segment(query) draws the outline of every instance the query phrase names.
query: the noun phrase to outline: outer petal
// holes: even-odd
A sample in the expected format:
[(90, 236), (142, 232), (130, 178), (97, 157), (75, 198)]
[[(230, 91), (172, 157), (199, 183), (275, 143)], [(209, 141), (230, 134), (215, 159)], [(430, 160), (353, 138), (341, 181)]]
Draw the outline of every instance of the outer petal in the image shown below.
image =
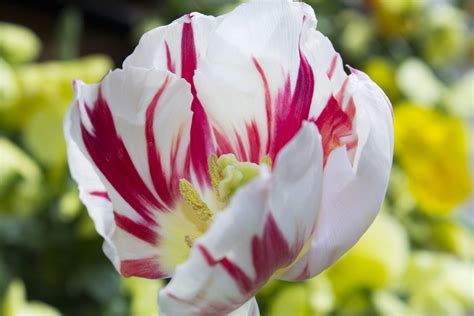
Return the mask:
[(191, 127), (190, 158), (196, 180), (202, 185), (210, 182), (207, 172), (207, 160), (210, 154), (214, 152), (213, 136), (208, 121), (207, 114), (197, 95), (194, 79), (195, 70), (201, 63), (202, 56), (207, 48), (209, 35), (219, 23), (220, 19), (195, 13), (191, 13), (181, 18), (167, 26), (161, 27), (144, 34), (139, 44), (135, 50), (124, 62), (124, 68), (133, 67), (153, 68), (167, 70), (180, 76), (190, 84), (193, 99), (191, 108), (194, 114)]
[(307, 254), (284, 275), (282, 279), (301, 280), (314, 276), (328, 267), (350, 248), (354, 245), (372, 222), (377, 214), (386, 192), (393, 154), (393, 124), (390, 102), (381, 89), (362, 72), (352, 69), (347, 88), (344, 93), (345, 100), (352, 97), (356, 108), (356, 126), (359, 139), (353, 165), (350, 161), (345, 147), (340, 147), (331, 152), (324, 171), (322, 207), (317, 223), (311, 247)]
[[(177, 196), (177, 183), (171, 179), (184, 177), (186, 173), (186, 154), (189, 141), (187, 137), (192, 114), (189, 110), (192, 97), (187, 83), (164, 71), (129, 68), (109, 73), (100, 85), (86, 85), (80, 82), (75, 82), (75, 100), (66, 119), (65, 130), (68, 146), (69, 163), (73, 177), (79, 184), (81, 196), (96, 224), (97, 230), (105, 239), (105, 252), (120, 272), (126, 276), (134, 275), (152, 278), (163, 277), (172, 271), (161, 271), (159, 263), (159, 223), (156, 215), (160, 212), (168, 212), (172, 210)], [(176, 108), (175, 104), (182, 104), (183, 108)]]
[[(316, 70), (306, 55), (304, 42), (308, 39), (308, 31), (315, 29), (316, 19), (311, 8), (305, 4), (287, 1), (257, 1), (253, 0), (240, 6), (225, 16), (210, 38), (207, 51), (196, 72), (195, 82), (198, 96), (207, 112), (215, 134), (218, 153), (234, 152), (242, 160), (258, 161), (260, 157), (271, 152), (273, 160), (279, 150), (297, 133), (303, 120), (307, 119), (311, 105), (325, 93), (315, 93), (314, 85), (315, 78), (319, 78)], [(318, 86), (324, 92), (323, 83), (318, 82)]]
[[(208, 38), (220, 21), (221, 17), (217, 18), (196, 13), (191, 13), (180, 18), (168, 25), (157, 28), (144, 34), (139, 43), (132, 54), (126, 58), (123, 64), (123, 68), (132, 67), (141, 67), (149, 69), (152, 68), (169, 71), (180, 75), (189, 70), (186, 69), (190, 51), (194, 49), (198, 59), (205, 54), (208, 43)], [(192, 37), (193, 41), (189, 42), (186, 37)], [(192, 28), (190, 24), (192, 21)], [(189, 46), (193, 46), (193, 49)]]
[(264, 167), (259, 177), (237, 192), (227, 209), (217, 215), (214, 222), (207, 233), (195, 242), (188, 261), (177, 268), (175, 276), (168, 285), (160, 294), (160, 308), (167, 315), (219, 315), (228, 313), (237, 308), (252, 297), (256, 292), (277, 270), (288, 266), (294, 261), (311, 235), (319, 208), (321, 190), (322, 156), (321, 140), (315, 125), (307, 123), (295, 138), (283, 149), (276, 162), (276, 166), (271, 176)]

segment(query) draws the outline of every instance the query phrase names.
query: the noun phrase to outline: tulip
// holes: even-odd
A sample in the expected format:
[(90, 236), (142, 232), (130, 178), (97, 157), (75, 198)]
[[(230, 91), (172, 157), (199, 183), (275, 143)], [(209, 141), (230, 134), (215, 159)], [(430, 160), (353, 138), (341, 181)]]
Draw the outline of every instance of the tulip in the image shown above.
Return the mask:
[(194, 13), (184, 16), (171, 24), (146, 33), (120, 69), (110, 72), (99, 84), (87, 85), (79, 81), (74, 82), (75, 97), (65, 122), (69, 164), (73, 177), (79, 185), (80, 196), (105, 241), (103, 250), (122, 275), (150, 278), (173, 278), (159, 294), (160, 312), (165, 315), (225, 314), (230, 313), (259, 314), (254, 295), (269, 279), (300, 280), (312, 277), (328, 267), (357, 241), (376, 216), (385, 194), (391, 165), (393, 145), (391, 105), (382, 90), (363, 73), (353, 68), (348, 76), (329, 40), (316, 30), (316, 18), (312, 8), (302, 2), (253, 0), (243, 4), (230, 13), (216, 18)]

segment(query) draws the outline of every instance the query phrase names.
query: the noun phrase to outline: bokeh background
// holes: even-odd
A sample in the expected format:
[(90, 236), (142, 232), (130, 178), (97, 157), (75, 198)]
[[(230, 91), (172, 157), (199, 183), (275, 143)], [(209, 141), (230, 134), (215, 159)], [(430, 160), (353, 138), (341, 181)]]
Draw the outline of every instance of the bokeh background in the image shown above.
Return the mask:
[[(258, 296), (262, 315), (283, 316), (337, 315), (438, 316), (474, 315), (474, 213), (471, 195), (474, 161), (474, 67), (474, 0), (307, 0), (315, 8), (319, 21), (318, 28), (330, 38), (347, 63), (368, 73), (385, 91), (394, 105), (395, 133), (395, 160), (387, 198), (374, 224), (360, 242), (329, 270), (305, 283), (270, 282)], [(100, 80), (109, 69), (120, 64), (133, 49), (142, 33), (191, 11), (218, 14), (231, 10), (238, 2), (230, 0), (154, 0), (130, 1), (0, 0), (0, 316), (105, 315), (125, 315), (140, 316), (157, 315), (157, 292), (164, 282), (120, 278), (101, 250), (102, 241), (78, 198), (78, 192), (68, 173), (62, 129), (63, 116), (72, 98), (71, 81), (78, 78), (91, 83)]]

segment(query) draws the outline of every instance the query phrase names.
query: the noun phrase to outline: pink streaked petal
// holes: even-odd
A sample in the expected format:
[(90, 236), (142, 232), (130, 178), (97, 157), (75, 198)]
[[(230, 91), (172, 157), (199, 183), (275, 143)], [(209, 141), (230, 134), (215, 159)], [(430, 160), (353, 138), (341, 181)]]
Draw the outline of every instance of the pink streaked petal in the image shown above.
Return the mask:
[(307, 60), (300, 50), (300, 64), (295, 89), (290, 97), (290, 78), (288, 78), (284, 88), (280, 93), (277, 103), (275, 114), (275, 137), (272, 141), (270, 153), (270, 157), (274, 159), (283, 146), (295, 135), (300, 128), (303, 121), (308, 119), (314, 91), (314, 77), (312, 69)]
[(321, 210), (310, 249), (307, 254), (284, 275), (282, 279), (291, 280), (300, 280), (309, 278), (321, 272), (328, 267), (356, 243), (372, 222), (377, 214), (386, 192), (393, 155), (393, 124), (389, 102), (383, 91), (363, 73), (359, 71), (358, 75), (350, 75), (344, 98), (352, 100), (355, 107), (355, 122), (358, 141), (353, 162), (348, 155), (346, 147), (340, 147), (333, 150), (328, 157), (324, 173), (323, 184), (324, 189)]
[(85, 104), (85, 109), (89, 120), (92, 126), (91, 132), (86, 128), (83, 121), (81, 121), (81, 131), (84, 144), (91, 159), (107, 180), (122, 197), (143, 219), (150, 223), (155, 223), (150, 206), (161, 210), (162, 206), (143, 181), (132, 161), (129, 153), (117, 131), (108, 103), (104, 98), (100, 88), (99, 88), (96, 100), (92, 106)]
[(166, 176), (164, 172), (159, 151), (158, 151), (155, 138), (154, 126), (155, 112), (161, 97), (169, 82), (169, 76), (165, 80), (162, 84), (153, 98), (146, 111), (145, 131), (145, 135), (147, 143), (148, 164), (152, 181), (156, 192), (160, 197), (162, 201), (171, 207), (173, 207), (173, 199), (172, 195), (176, 196), (177, 192), (172, 192), (172, 188), (168, 187)]
[(133, 276), (146, 278), (151, 279), (158, 279), (163, 278), (167, 276), (166, 274), (160, 271), (160, 267), (159, 262), (157, 257), (150, 258), (139, 259), (127, 260), (122, 260), (120, 264), (120, 270), (121, 274), (125, 277), (129, 277)]
[[(66, 122), (66, 133), (70, 137), (68, 141), (68, 154), (72, 170), (82, 170), (86, 164), (89, 171), (101, 185), (86, 185), (81, 191), (81, 198), (85, 203), (96, 225), (97, 231), (105, 238), (104, 251), (120, 272), (122, 260), (126, 262), (146, 258), (159, 258), (159, 226), (157, 214), (173, 211), (175, 202), (179, 196), (177, 180), (186, 176), (190, 167), (187, 155), (192, 114), (191, 110), (192, 94), (187, 83), (169, 72), (131, 68), (124, 70), (117, 70), (108, 74), (100, 85), (88, 86), (80, 82), (76, 83), (76, 99)], [(74, 171), (74, 177), (81, 187), (88, 181), (80, 171)], [(154, 274), (150, 271), (149, 276), (168, 275), (173, 272), (160, 270)], [(129, 268), (126, 274), (134, 274), (133, 270)], [(176, 108), (176, 103), (180, 104), (183, 108)], [(79, 162), (83, 165), (75, 167)], [(137, 270), (138, 275), (144, 274)]]
[(250, 299), (267, 281), (277, 270), (289, 266), (296, 258), (313, 231), (318, 210), (321, 191), (320, 179), (322, 171), (322, 152), (321, 141), (315, 125), (311, 123), (305, 123), (302, 129), (292, 141), (281, 150), (273, 175), (269, 174), (266, 168), (262, 167), (260, 177), (238, 190), (227, 209), (217, 215), (214, 222), (205, 235), (195, 241), (191, 254), (187, 261), (177, 268), (175, 275), (169, 284), (160, 294), (160, 308), (167, 314), (177, 313), (198, 315), (225, 314), (234, 310)]
[(116, 225), (128, 233), (152, 245), (157, 246), (159, 237), (157, 232), (156, 227), (149, 227), (146, 223), (142, 223), (136, 222), (127, 217), (120, 214), (114, 211), (114, 217)]

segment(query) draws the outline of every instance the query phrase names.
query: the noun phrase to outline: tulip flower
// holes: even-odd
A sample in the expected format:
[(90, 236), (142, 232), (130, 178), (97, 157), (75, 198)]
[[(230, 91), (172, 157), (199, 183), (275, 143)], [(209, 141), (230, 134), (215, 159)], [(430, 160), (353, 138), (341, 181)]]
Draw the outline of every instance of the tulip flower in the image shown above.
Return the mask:
[(194, 13), (184, 16), (171, 24), (146, 33), (120, 69), (110, 72), (99, 84), (87, 85), (79, 81), (74, 82), (75, 97), (65, 122), (70, 170), (80, 189), (80, 195), (105, 242), (104, 251), (122, 275), (150, 278), (173, 278), (159, 294), (160, 312), (166, 315), (218, 315), (232, 313), (259, 315), (254, 295), (269, 279), (301, 280), (309, 278), (324, 270), (355, 243), (375, 218), (385, 193), (392, 159), (393, 133), (391, 106), (383, 92), (363, 73), (353, 68), (348, 76), (329, 40), (316, 30), (316, 18), (312, 8), (302, 2), (253, 0), (243, 4), (230, 13), (216, 18)]

